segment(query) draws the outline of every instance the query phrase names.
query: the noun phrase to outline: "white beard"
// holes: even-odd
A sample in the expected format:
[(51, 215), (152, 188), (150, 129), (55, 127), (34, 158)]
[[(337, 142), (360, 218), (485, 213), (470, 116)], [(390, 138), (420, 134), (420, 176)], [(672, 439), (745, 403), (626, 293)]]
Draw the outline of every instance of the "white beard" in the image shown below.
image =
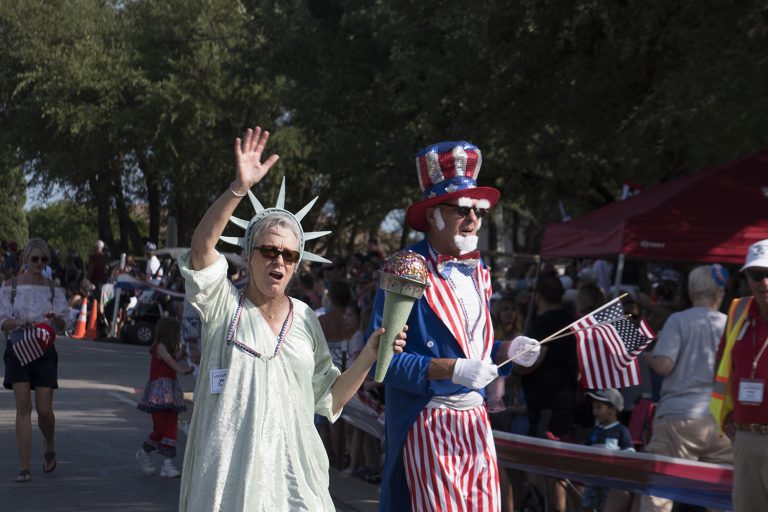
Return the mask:
[(464, 254), (468, 252), (473, 251), (477, 248), (478, 240), (478, 236), (474, 235), (469, 235), (465, 236), (459, 235), (454, 235), (454, 242), (459, 250), (460, 254)]

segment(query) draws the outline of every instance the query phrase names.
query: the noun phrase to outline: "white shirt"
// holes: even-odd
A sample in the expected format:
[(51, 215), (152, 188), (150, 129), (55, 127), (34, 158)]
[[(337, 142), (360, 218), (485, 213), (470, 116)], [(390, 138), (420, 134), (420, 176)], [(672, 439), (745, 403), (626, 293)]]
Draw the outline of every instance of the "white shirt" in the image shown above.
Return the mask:
[(153, 254), (147, 261), (146, 267), (145, 271), (149, 280), (158, 285), (163, 274), (163, 272), (159, 259)]

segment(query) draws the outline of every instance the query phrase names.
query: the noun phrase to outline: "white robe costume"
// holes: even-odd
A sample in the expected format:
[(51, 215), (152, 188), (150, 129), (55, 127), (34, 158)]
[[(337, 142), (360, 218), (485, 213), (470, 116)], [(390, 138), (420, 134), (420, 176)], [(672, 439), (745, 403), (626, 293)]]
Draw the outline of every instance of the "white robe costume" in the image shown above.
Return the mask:
[[(227, 332), (238, 304), (239, 292), (226, 277), (227, 263), (223, 256), (207, 268), (197, 271), (191, 270), (189, 252), (179, 259), (188, 300), (200, 312), (202, 324), (201, 365), (194, 397), (194, 407), (184, 459), (179, 510), (183, 512), (202, 511), (314, 511), (335, 510), (329, 493), (328, 458), (314, 424), (314, 413), (323, 415), (333, 421), (331, 388), (341, 372), (333, 365), (325, 338), (314, 311), (303, 302), (293, 299), (293, 318), (278, 356), (267, 362), (226, 341)], [(246, 299), (235, 338), (268, 357), (274, 353), (277, 339), (257, 308)], [(211, 371), (226, 369), (227, 374), (220, 392), (211, 393)]]

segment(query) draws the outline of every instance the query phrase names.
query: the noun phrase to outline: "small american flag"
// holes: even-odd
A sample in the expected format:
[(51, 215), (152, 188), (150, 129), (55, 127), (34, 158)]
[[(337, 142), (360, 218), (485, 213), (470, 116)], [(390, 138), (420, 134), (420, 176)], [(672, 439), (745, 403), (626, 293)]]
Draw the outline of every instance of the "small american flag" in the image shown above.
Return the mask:
[(582, 376), (582, 385), (589, 389), (620, 388), (641, 384), (637, 357), (656, 335), (643, 320), (639, 326), (625, 318), (623, 306), (619, 297), (574, 323), (571, 327), (577, 339), (577, 353)]
[(17, 329), (10, 333), (9, 339), (13, 353), (19, 360), (22, 366), (24, 366), (37, 359), (43, 356), (52, 343), (56, 333), (46, 324), (36, 324)]

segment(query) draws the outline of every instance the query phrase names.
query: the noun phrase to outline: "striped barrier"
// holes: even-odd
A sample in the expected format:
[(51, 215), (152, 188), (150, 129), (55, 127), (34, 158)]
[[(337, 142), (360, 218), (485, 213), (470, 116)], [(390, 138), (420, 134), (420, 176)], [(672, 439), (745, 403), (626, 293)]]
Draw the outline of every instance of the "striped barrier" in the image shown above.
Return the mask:
[[(680, 502), (711, 508), (728, 510), (732, 509), (731, 499), (733, 472), (731, 466), (698, 462), (652, 454), (609, 450), (593, 447), (494, 431), (494, 436), (499, 465), (524, 471), (593, 485), (668, 498)], [(343, 408), (342, 419), (380, 439), (384, 438), (384, 427), (382, 415), (355, 397)]]

